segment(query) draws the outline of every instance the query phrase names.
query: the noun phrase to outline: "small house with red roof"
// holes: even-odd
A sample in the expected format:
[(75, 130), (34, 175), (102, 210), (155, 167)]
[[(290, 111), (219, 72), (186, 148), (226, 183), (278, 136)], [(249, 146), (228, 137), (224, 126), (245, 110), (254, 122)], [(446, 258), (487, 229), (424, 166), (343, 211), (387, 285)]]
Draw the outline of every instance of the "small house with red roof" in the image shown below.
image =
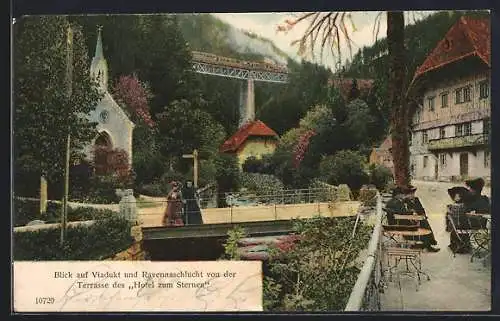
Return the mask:
[(414, 169), (414, 177), (418, 179), (443, 180), (462, 180), (467, 177), (478, 176), (490, 179), (490, 160), (489, 143), (491, 106), (490, 99), (490, 71), (491, 39), (489, 18), (474, 18), (462, 16), (449, 30), (417, 69), (410, 86), (410, 92), (416, 102), (412, 108), (410, 157), (411, 165)]
[(220, 152), (227, 153), (232, 153), (237, 156), (239, 165), (242, 166), (247, 158), (253, 156), (259, 159), (264, 155), (273, 153), (275, 151), (278, 141), (278, 137), (277, 133), (260, 120), (252, 120), (254, 121), (249, 121), (239, 128), (237, 132), (224, 142), (220, 148)]
[(388, 168), (393, 172), (394, 167), (392, 157), (391, 151), (392, 145), (392, 141), (391, 136), (387, 136), (387, 137), (379, 147), (373, 148), (370, 154), (369, 159), (369, 164), (373, 164), (382, 165)]

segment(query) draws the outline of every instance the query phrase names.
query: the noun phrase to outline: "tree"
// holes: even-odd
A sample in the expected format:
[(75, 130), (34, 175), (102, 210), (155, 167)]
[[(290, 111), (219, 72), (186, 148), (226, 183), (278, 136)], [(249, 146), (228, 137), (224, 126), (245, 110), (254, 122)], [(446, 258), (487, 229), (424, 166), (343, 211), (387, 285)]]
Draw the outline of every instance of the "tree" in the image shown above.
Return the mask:
[(216, 178), (218, 189), (218, 193), (219, 197), (218, 204), (219, 207), (225, 207), (227, 206), (225, 197), (225, 193), (230, 192), (234, 192), (238, 190), (239, 184), (239, 169), (237, 161), (236, 156), (231, 154), (219, 154), (214, 160), (216, 171)]
[(81, 29), (77, 24), (72, 25), (73, 33), (71, 99), (67, 98), (68, 83), (66, 79), (67, 61), (67, 40), (68, 20), (63, 16), (29, 16), (18, 20), (14, 27), (14, 66), (15, 70), (14, 85), (14, 159), (16, 172), (28, 172), (37, 177), (41, 174), (47, 175), (48, 179), (54, 181), (61, 178), (64, 170), (67, 132), (69, 128), (71, 135), (71, 156), (73, 160), (82, 156), (82, 148), (96, 135), (95, 124), (90, 122), (85, 116), (95, 108), (100, 98), (96, 84), (90, 77), (89, 68), (90, 62)]
[(344, 150), (336, 153), (335, 155), (324, 157), (319, 165), (320, 169), (321, 177), (326, 180), (327, 183), (334, 185), (347, 184), (351, 190), (355, 191), (360, 189), (363, 184), (368, 183), (369, 175), (365, 172), (366, 162), (365, 157), (358, 152), (349, 150)]
[(165, 107), (163, 112), (157, 115), (160, 138), (159, 144), (162, 155), (166, 157), (179, 157), (183, 154), (192, 152), (196, 147), (200, 152), (206, 158), (212, 157), (216, 154), (226, 135), (223, 127), (219, 123), (215, 122), (212, 116), (207, 112), (197, 107), (201, 104), (184, 99), (177, 101), (173, 101), (169, 106)]
[[(402, 186), (408, 185), (410, 181), (409, 164), (408, 125), (408, 112), (404, 94), (405, 61), (404, 38), (404, 12), (387, 11), (387, 35), (388, 53), (390, 61), (388, 89), (389, 87), (389, 100), (392, 112), (391, 119), (391, 131), (393, 143), (392, 151), (394, 163), (395, 179), (397, 185)], [(343, 38), (351, 51), (352, 40), (346, 25), (352, 17), (351, 13), (342, 12), (312, 13), (303, 13), (293, 20), (286, 20), (284, 25), (278, 26), (278, 31), (288, 31), (302, 21), (310, 20), (309, 27), (301, 38), (293, 42), (299, 46), (298, 53), (304, 55), (308, 49), (314, 57), (314, 48), (320, 40), (321, 56), (322, 57), (324, 48), (331, 48), (332, 54), (340, 59), (340, 43)], [(377, 30), (380, 24), (380, 14), (376, 17), (375, 26)], [(338, 53), (333, 52), (335, 47)]]

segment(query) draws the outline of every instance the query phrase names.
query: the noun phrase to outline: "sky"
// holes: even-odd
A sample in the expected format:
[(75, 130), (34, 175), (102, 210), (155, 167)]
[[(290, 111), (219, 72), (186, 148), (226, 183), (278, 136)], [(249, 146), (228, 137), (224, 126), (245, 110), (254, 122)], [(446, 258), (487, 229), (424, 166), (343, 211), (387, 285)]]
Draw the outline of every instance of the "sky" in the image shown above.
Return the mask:
[[(297, 46), (292, 46), (291, 42), (301, 37), (304, 33), (309, 25), (309, 21), (304, 21), (298, 24), (290, 31), (286, 33), (276, 31), (278, 25), (283, 24), (285, 20), (294, 17), (294, 13), (287, 13), (281, 12), (279, 13), (213, 13), (213, 15), (237, 28), (249, 31), (271, 40), (275, 43), (275, 45), (286, 53), (291, 57), (300, 60), (300, 58), (297, 54)], [(351, 15), (354, 27), (348, 24), (347, 28), (354, 43), (352, 47), (352, 56), (362, 47), (372, 45), (375, 41), (374, 29), (376, 17), (381, 12), (352, 12)], [(335, 70), (339, 58), (333, 58), (330, 52), (325, 51), (323, 59), (310, 57), (306, 57), (307, 60), (314, 61), (325, 65)], [(431, 14), (434, 11), (416, 11), (405, 15), (406, 24), (411, 24)], [(386, 34), (386, 18), (385, 13), (382, 13), (378, 34), (378, 38), (383, 38)], [(345, 41), (341, 41), (341, 51), (342, 63), (351, 56)]]

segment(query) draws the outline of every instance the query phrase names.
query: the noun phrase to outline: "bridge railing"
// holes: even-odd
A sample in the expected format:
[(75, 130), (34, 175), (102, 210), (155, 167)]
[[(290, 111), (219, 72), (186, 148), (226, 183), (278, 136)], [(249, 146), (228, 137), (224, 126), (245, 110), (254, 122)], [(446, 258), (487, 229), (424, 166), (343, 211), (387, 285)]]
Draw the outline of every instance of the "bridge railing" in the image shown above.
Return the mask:
[[(351, 216), (356, 214), (357, 210), (356, 202), (336, 202), (337, 198), (335, 189), (329, 188), (309, 188), (311, 189), (283, 190), (278, 193), (259, 195), (248, 193), (241, 193), (235, 194), (225, 193), (212, 195), (227, 203), (227, 207), (202, 208), (200, 199), (183, 199), (182, 212), (178, 213), (187, 225), (206, 224), (229, 223), (257, 221), (286, 220), (299, 217), (311, 217), (315, 215), (326, 216)], [(141, 216), (146, 225), (159, 225), (158, 216), (164, 215), (169, 201), (165, 198), (161, 200), (142, 201), (138, 200), (137, 205), (138, 209), (151, 207), (151, 210), (141, 211)], [(196, 208), (197, 204), (200, 210)]]
[(382, 198), (380, 194), (377, 195), (376, 216), (375, 225), (373, 231), (368, 247), (367, 256), (363, 266), (359, 274), (356, 282), (352, 290), (344, 311), (378, 311), (381, 309), (380, 294), (380, 288), (382, 277), (382, 216)]
[(268, 194), (257, 194), (249, 192), (239, 193), (225, 193), (219, 197), (223, 196), (229, 206), (245, 206), (246, 204), (259, 205), (288, 204), (294, 204), (324, 202), (331, 202), (337, 200), (336, 190), (332, 188), (309, 188), (305, 189), (283, 190)]

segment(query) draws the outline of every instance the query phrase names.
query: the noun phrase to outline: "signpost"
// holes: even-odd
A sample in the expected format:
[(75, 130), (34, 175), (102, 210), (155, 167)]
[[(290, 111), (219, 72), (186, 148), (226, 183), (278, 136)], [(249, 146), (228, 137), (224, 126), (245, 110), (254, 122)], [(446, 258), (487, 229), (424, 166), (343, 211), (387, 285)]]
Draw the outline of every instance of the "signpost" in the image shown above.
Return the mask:
[(198, 188), (198, 152), (195, 148), (192, 154), (185, 154), (181, 156), (184, 158), (193, 158), (193, 179), (194, 187), (197, 188)]
[(45, 215), (47, 207), (47, 197), (48, 199), (47, 190), (47, 181), (44, 175), (41, 175), (40, 186), (40, 214), (42, 218)]

